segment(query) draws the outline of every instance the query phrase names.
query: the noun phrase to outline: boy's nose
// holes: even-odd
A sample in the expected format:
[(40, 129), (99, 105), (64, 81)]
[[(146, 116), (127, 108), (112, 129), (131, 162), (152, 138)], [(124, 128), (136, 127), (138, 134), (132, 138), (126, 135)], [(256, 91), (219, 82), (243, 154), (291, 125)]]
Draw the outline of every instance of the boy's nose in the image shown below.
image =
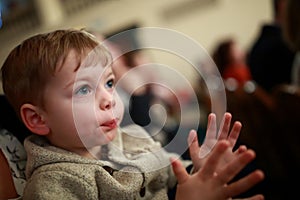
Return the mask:
[(103, 98), (100, 103), (100, 109), (104, 110), (108, 110), (115, 106), (115, 100), (112, 98)]

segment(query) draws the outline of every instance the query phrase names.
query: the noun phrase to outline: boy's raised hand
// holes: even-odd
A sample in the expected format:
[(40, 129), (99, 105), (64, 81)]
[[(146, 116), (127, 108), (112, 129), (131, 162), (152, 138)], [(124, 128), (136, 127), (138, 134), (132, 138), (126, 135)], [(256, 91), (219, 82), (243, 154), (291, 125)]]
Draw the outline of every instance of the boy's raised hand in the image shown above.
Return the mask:
[(226, 151), (226, 153), (216, 169), (217, 171), (223, 167), (223, 165), (233, 159), (234, 157), (243, 152), (247, 150), (246, 146), (241, 146), (233, 153), (233, 149), (239, 136), (242, 126), (240, 122), (235, 122), (230, 132), (231, 121), (232, 117), (230, 113), (225, 113), (222, 120), (218, 134), (217, 133), (216, 115), (212, 113), (208, 117), (208, 123), (207, 127), (206, 136), (203, 144), (199, 148), (199, 145), (196, 130), (191, 130), (188, 138), (189, 150), (190, 156), (193, 162), (194, 168), (194, 172), (199, 170), (203, 166), (207, 159), (207, 156), (212, 150), (218, 141), (223, 140), (227, 140), (229, 143), (229, 147)]
[[(263, 180), (264, 176), (263, 171), (257, 170), (242, 178), (234, 182), (229, 183), (245, 166), (255, 158), (255, 153), (251, 150), (246, 150), (240, 153), (235, 157), (224, 165), (221, 169), (217, 170), (219, 164), (226, 157), (225, 153), (231, 149), (231, 143), (227, 140), (219, 140), (211, 152), (207, 157), (206, 161), (202, 167), (198, 171), (191, 175), (187, 173), (186, 169), (182, 165), (180, 161), (175, 159), (171, 159), (173, 170), (178, 181), (176, 196), (176, 200), (186, 199), (191, 200), (197, 199), (214, 200), (227, 200), (240, 194), (246, 191), (259, 182)], [(264, 199), (263, 195), (255, 195), (246, 199), (257, 200)]]

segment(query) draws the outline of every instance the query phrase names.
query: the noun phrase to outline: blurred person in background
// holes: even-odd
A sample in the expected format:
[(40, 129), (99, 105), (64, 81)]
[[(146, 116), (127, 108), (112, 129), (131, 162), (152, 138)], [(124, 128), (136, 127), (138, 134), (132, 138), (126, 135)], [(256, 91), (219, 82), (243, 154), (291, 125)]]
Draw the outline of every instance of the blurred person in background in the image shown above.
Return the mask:
[(292, 64), (295, 56), (295, 52), (291, 50), (284, 38), (282, 32), (282, 27), (285, 15), (285, 10), (286, 0), (273, 0), (274, 20), (273, 24), (265, 24), (262, 28), (259, 36), (251, 48), (248, 55), (247, 61), (251, 71), (253, 78), (261, 87), (267, 91), (271, 92), (274, 87), (281, 84), (291, 84), (291, 78)]
[(300, 7), (300, 1), (288, 0), (287, 3), (286, 10), (287, 8), (284, 26), (284, 35), (286, 39), (291, 47), (291, 48), (297, 52), (293, 63), (292, 74), (292, 84), (298, 87), (300, 86), (300, 26), (299, 28), (300, 20), (300, 11), (299, 13)]
[(225, 81), (225, 82), (228, 80), (232, 82), (238, 87), (238, 86), (242, 86), (248, 81), (252, 80), (251, 72), (250, 72), (249, 68), (246, 63), (244, 50), (242, 50), (234, 39), (230, 38), (229, 39), (225, 39), (219, 43), (218, 42), (217, 46), (213, 52), (212, 56), (214, 61), (217, 66), (222, 77)]

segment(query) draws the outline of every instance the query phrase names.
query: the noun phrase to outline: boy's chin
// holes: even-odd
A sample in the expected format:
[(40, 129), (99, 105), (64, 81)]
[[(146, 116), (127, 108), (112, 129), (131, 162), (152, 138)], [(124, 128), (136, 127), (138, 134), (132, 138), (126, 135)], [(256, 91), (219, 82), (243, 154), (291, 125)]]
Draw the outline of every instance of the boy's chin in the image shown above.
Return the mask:
[(116, 138), (118, 129), (116, 128), (109, 131), (110, 132), (105, 133), (105, 137), (107, 141), (107, 143), (111, 142), (112, 141)]

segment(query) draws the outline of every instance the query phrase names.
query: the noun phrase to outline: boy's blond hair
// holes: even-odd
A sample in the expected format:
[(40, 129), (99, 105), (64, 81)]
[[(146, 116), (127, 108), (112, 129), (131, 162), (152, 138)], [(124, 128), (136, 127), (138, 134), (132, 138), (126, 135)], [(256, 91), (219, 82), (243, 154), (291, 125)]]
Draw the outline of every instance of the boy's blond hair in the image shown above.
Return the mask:
[(52, 98), (44, 96), (44, 90), (48, 80), (60, 70), (70, 50), (75, 50), (76, 54), (78, 54), (78, 65), (74, 71), (77, 71), (82, 61), (82, 55), (84, 55), (86, 50), (91, 50), (100, 45), (99, 44), (95, 37), (83, 30), (68, 29), (66, 30), (58, 30), (48, 33), (35, 35), (25, 40), (11, 51), (4, 63), (1, 69), (2, 73), (3, 91), (19, 116), (19, 108), (25, 103), (29, 103), (38, 106), (43, 106), (44, 98)]

